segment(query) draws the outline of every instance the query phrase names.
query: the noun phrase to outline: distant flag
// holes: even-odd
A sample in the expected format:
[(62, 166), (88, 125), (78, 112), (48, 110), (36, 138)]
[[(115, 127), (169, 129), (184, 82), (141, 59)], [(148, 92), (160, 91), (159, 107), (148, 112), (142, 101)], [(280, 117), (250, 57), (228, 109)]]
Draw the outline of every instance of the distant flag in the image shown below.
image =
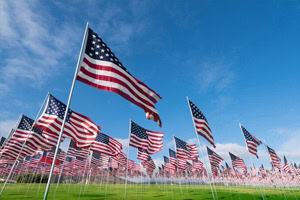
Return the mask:
[(193, 160), (193, 169), (199, 170), (200, 172), (203, 171), (203, 164), (200, 160), (196, 159), (198, 160)]
[(148, 157), (149, 154), (148, 154), (142, 150), (138, 149), (137, 158), (138, 160), (147, 161)]
[(157, 111), (154, 105), (158, 102), (161, 98), (156, 92), (137, 79), (127, 71), (127, 70), (111, 50), (97, 34), (93, 30), (89, 28), (88, 31), (86, 46), (83, 53), (83, 59), (76, 79), (86, 84), (99, 89), (114, 92), (118, 94), (132, 103), (144, 109), (147, 118), (156, 121), (161, 127), (161, 121)]
[(176, 171), (176, 166), (175, 166), (170, 163), (170, 159), (168, 157), (164, 156), (164, 163), (166, 168), (171, 170)]
[(232, 162), (232, 166), (235, 168), (240, 168), (245, 170), (247, 169), (246, 165), (243, 160), (244, 159), (242, 159), (237, 156), (236, 156), (233, 154), (229, 152), (230, 157)]
[(163, 146), (163, 142), (162, 142), (164, 134), (163, 132), (158, 132), (147, 130), (138, 125), (132, 121), (131, 122), (130, 138), (129, 145), (131, 146), (142, 150), (149, 154), (153, 154), (157, 153), (161, 151)]
[[(86, 147), (90, 146), (95, 139), (97, 135), (101, 128), (99, 127), (92, 121), (87, 117), (69, 109), (67, 114), (66, 121), (63, 133), (64, 135), (70, 138), (75, 142), (78, 147)], [(34, 126), (39, 128), (44, 131), (50, 135), (59, 135), (64, 117), (65, 111), (67, 106), (61, 102), (57, 99), (51, 95), (49, 95), (46, 106), (44, 111)]]
[(176, 155), (177, 159), (183, 159), (187, 160), (191, 159), (191, 154), (188, 147), (188, 144), (184, 141), (176, 137), (174, 137), (176, 148)]
[(120, 142), (113, 138), (103, 133), (98, 133), (98, 134), (95, 140), (92, 144), (90, 148), (90, 150), (97, 151), (101, 153), (103, 153), (110, 156), (114, 156), (119, 155), (122, 149), (122, 145)]
[(212, 132), (209, 126), (208, 122), (206, 118), (200, 110), (192, 101), (188, 100), (190, 109), (192, 114), (195, 127), (196, 130), (198, 134), (205, 138), (214, 148), (216, 147), (214, 143), (214, 139), (212, 135)]
[(284, 165), (282, 167), (286, 173), (289, 173), (290, 171), (290, 167), (287, 160), (285, 156), (284, 157)]
[(176, 168), (177, 167), (177, 163), (176, 152), (170, 149), (169, 150), (169, 156), (170, 164), (174, 166)]
[(6, 138), (5, 137), (1, 137), (0, 143), (0, 147), (2, 147), (5, 143), (6, 142)]
[(72, 140), (71, 139), (68, 150), (67, 152), (68, 156), (76, 157), (80, 157), (84, 158), (88, 157), (90, 151), (89, 148), (81, 148), (77, 147), (75, 142)]
[(247, 146), (249, 152), (254, 155), (258, 158), (257, 151), (257, 146), (258, 146), (263, 143), (262, 142), (256, 138), (256, 137), (251, 134), (241, 125), (240, 126), (242, 131), (246, 142)]
[(271, 148), (267, 146), (266, 146), (268, 150), (270, 157), (272, 166), (277, 168), (279, 169), (281, 168), (280, 161), (280, 160), (275, 151)]
[(216, 175), (218, 174), (218, 171), (219, 165), (224, 159), (221, 157), (216, 153), (209, 148), (207, 146), (207, 150), (209, 159), (211, 165), (211, 169), (213, 174)]

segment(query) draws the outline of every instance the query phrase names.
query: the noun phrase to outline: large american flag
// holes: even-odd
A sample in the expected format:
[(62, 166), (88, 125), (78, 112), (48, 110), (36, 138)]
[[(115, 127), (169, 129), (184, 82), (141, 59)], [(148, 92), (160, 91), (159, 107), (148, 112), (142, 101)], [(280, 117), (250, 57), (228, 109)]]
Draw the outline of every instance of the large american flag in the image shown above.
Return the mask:
[(214, 143), (214, 139), (212, 135), (212, 132), (209, 126), (208, 122), (206, 118), (200, 110), (194, 103), (189, 100), (189, 104), (192, 114), (195, 126), (195, 128), (198, 134), (205, 138), (213, 147), (216, 147)]
[(163, 144), (162, 140), (164, 135), (164, 133), (162, 132), (156, 132), (144, 129), (132, 121), (131, 122), (131, 131), (129, 145), (136, 148), (141, 149), (147, 153), (150, 154), (154, 154), (162, 150)]
[(162, 98), (158, 94), (143, 83), (130, 74), (127, 70), (111, 50), (97, 34), (92, 29), (88, 28), (87, 40), (85, 49), (83, 53), (83, 58), (80, 69), (77, 76), (77, 80), (94, 87), (103, 90), (114, 92), (136, 105), (144, 109), (147, 118), (156, 121), (161, 127), (161, 121), (157, 111), (154, 105)]
[(94, 142), (92, 144), (90, 149), (94, 151), (97, 151), (105, 154), (110, 156), (114, 156), (119, 155), (122, 149), (122, 145), (120, 142), (113, 138), (105, 134), (101, 133), (99, 133), (96, 138)]
[(274, 150), (271, 148), (267, 146), (266, 146), (268, 150), (270, 157), (272, 166), (277, 168), (280, 169), (281, 167), (280, 160), (275, 151), (276, 150)]
[(249, 152), (254, 155), (258, 158), (257, 151), (257, 146), (258, 146), (263, 143), (262, 142), (256, 138), (256, 137), (251, 134), (241, 125), (240, 126), (242, 131), (245, 138), (245, 139), (247, 146)]
[[(75, 141), (77, 146), (82, 148), (83, 147), (87, 147), (92, 144), (101, 128), (99, 127), (87, 117), (69, 109), (67, 114), (66, 121), (64, 129), (63, 134), (68, 137)], [(34, 126), (39, 128), (50, 135), (59, 135), (64, 117), (66, 109), (66, 105), (61, 102), (50, 94), (48, 98), (47, 104), (43, 113), (38, 120)]]
[(218, 171), (219, 165), (224, 159), (221, 157), (216, 153), (209, 148), (207, 146), (207, 150), (209, 159), (211, 165), (211, 169), (213, 174), (216, 175), (218, 174)]
[(237, 156), (236, 156), (233, 154), (229, 152), (230, 157), (232, 162), (232, 166), (236, 168), (240, 168), (246, 170), (246, 168), (247, 168), (245, 163), (244, 163), (243, 159), (242, 159)]

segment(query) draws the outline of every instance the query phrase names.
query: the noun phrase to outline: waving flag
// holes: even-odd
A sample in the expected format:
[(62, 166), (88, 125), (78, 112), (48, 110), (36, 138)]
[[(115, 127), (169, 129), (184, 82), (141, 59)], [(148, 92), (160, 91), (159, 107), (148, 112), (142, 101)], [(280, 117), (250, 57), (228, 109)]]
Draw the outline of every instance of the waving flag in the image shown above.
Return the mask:
[(83, 55), (83, 60), (79, 71), (76, 79), (86, 84), (99, 89), (117, 93), (118, 94), (132, 103), (144, 109), (147, 118), (156, 121), (161, 127), (161, 121), (157, 111), (154, 105), (162, 98), (158, 94), (143, 83), (130, 74), (127, 70), (111, 50), (97, 34), (93, 30), (89, 28), (88, 33), (86, 45)]
[(198, 134), (205, 138), (214, 148), (216, 147), (214, 143), (214, 139), (212, 135), (212, 132), (209, 126), (208, 122), (206, 118), (197, 106), (189, 100), (189, 104), (193, 118), (195, 127)]
[(67, 152), (68, 156), (77, 157), (85, 158), (88, 157), (90, 151), (89, 149), (85, 149), (77, 147), (75, 142), (72, 140), (71, 139), (68, 150)]
[(198, 158), (198, 151), (195, 144), (191, 145), (184, 141), (176, 137), (174, 137), (175, 142), (176, 146), (176, 154), (178, 159), (194, 160)]
[(122, 144), (118, 141), (107, 135), (102, 133), (99, 133), (96, 138), (94, 142), (92, 144), (90, 150), (97, 151), (105, 154), (110, 156), (114, 156), (119, 155), (122, 149)]
[(203, 171), (203, 164), (200, 160), (196, 159), (197, 160), (193, 160), (193, 169), (198, 170), (201, 172)]
[(247, 146), (249, 152), (254, 155), (258, 158), (257, 151), (257, 146), (258, 146), (263, 143), (262, 142), (256, 138), (256, 137), (251, 134), (241, 125), (240, 126), (242, 131), (245, 138), (245, 139)]
[(137, 158), (138, 160), (147, 161), (148, 157), (149, 154), (148, 154), (142, 150), (138, 150)]
[(267, 146), (266, 146), (268, 150), (270, 157), (272, 166), (277, 168), (280, 169), (281, 167), (280, 160), (275, 151), (271, 148)]
[(216, 175), (218, 174), (218, 171), (219, 165), (224, 159), (221, 157), (216, 153), (209, 148), (207, 146), (207, 150), (209, 159), (211, 165), (211, 169), (213, 174)]
[(290, 167), (287, 160), (285, 156), (284, 157), (284, 165), (282, 167), (286, 173), (289, 173), (290, 171)]
[(246, 170), (246, 168), (247, 168), (245, 163), (244, 163), (243, 159), (242, 159), (237, 156), (236, 156), (233, 154), (229, 152), (230, 157), (232, 162), (232, 166), (236, 168), (241, 168)]
[(153, 154), (157, 153), (162, 150), (163, 144), (162, 140), (164, 135), (164, 133), (162, 132), (156, 132), (144, 129), (132, 121), (131, 122), (131, 129), (129, 145), (131, 146), (142, 150), (149, 154)]
[[(95, 124), (87, 117), (69, 109), (67, 114), (66, 121), (63, 133), (65, 137), (66, 136), (70, 138), (75, 142), (78, 147), (87, 147), (91, 145), (96, 138), (97, 134), (101, 129)], [(61, 102), (57, 99), (51, 95), (49, 95), (47, 103), (45, 109), (43, 113), (34, 126), (37, 127), (44, 131), (50, 135), (59, 135), (64, 117), (66, 109), (66, 105)]]
[(168, 157), (164, 156), (164, 163), (166, 168), (173, 171), (176, 171), (176, 166), (175, 166), (170, 163), (170, 159)]
[(170, 164), (174, 166), (176, 169), (177, 165), (177, 160), (175, 151), (174, 151), (170, 149), (169, 150), (169, 156)]

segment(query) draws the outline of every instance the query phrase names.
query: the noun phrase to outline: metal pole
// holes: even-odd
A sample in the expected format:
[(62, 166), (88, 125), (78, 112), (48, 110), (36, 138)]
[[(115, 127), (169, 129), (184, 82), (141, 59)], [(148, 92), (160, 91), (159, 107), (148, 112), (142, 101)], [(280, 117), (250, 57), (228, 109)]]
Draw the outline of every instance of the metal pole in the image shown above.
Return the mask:
[[(198, 142), (201, 154), (203, 155), (201, 156), (206, 158), (203, 153), (201, 146), (200, 140), (198, 135), (197, 132), (194, 120), (193, 121), (193, 116), (189, 102), (188, 96), (187, 98), (187, 104), (188, 102), (190, 112), (192, 119), (195, 131), (195, 132)], [(215, 196), (212, 188), (211, 181), (209, 181), (210, 188), (212, 193), (213, 199), (215, 200)], [(209, 159), (207, 158), (210, 168), (211, 169), (211, 165)], [(213, 174), (211, 170), (212, 175), (212, 180), (213, 178)]]
[(84, 48), (86, 45), (86, 41), (89, 24), (88, 21), (86, 25), (86, 26), (82, 43), (79, 55), (75, 72), (69, 95), (68, 100), (65, 111), (61, 129), (59, 135), (54, 156), (52, 163), (48, 180), (44, 195), (44, 200), (47, 200), (48, 194), (50, 187), (51, 180), (55, 164), (58, 152), (60, 145), (63, 132), (69, 108), (71, 101), (74, 88), (76, 80), (77, 74), (78, 74), (79, 66), (82, 60), (82, 52)]
[[(4, 191), (8, 181), (11, 176), (15, 166), (18, 161), (21, 154), (28, 139), (30, 134), (31, 134), (32, 131), (36, 121), (42, 109), (42, 108), (46, 101), (49, 95), (49, 93), (48, 93), (45, 98), (39, 110), (37, 115), (36, 116), (35, 120), (30, 130), (30, 131), (27, 136), (24, 143), (22, 145), (20, 152), (19, 152), (17, 157), (15, 161), (7, 178), (2, 188), (0, 194), (0, 198), (1, 196), (2, 195)], [(19, 118), (18, 123), (16, 125), (14, 132), (15, 132), (18, 126), (23, 115), (21, 114)], [(12, 137), (12, 134), (11, 135)]]
[(126, 200), (127, 196), (127, 183), (128, 179), (127, 181), (128, 177), (128, 165), (129, 161), (128, 163), (129, 157), (129, 148), (130, 148), (129, 144), (130, 140), (131, 128), (131, 119), (128, 121), (130, 122), (129, 125), (129, 130), (128, 145), (128, 150), (127, 152), (128, 154), (126, 168), (126, 175), (125, 186), (125, 190), (124, 199)]

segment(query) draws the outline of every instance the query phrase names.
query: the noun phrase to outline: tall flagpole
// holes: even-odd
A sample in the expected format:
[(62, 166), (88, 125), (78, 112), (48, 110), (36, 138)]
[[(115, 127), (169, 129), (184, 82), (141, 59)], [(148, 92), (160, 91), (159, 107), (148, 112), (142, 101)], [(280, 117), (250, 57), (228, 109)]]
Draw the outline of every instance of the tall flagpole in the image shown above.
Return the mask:
[(131, 126), (132, 122), (130, 118), (129, 130), (128, 145), (128, 152), (127, 150), (128, 155), (127, 159), (126, 174), (125, 186), (125, 190), (124, 199), (126, 200), (127, 196), (127, 186), (128, 172), (128, 166), (129, 160), (128, 162), (129, 158), (129, 152), (130, 144), (129, 146), (130, 140), (131, 130)]
[(47, 200), (48, 194), (50, 187), (51, 180), (53, 173), (54, 168), (58, 152), (60, 145), (63, 132), (66, 120), (66, 119), (71, 101), (74, 88), (80, 64), (82, 61), (82, 52), (84, 48), (86, 45), (87, 34), (89, 25), (88, 21), (86, 25), (86, 26), (82, 43), (79, 55), (75, 72), (69, 95), (68, 100), (65, 111), (61, 129), (59, 135), (54, 156), (52, 163), (50, 172), (47, 184), (44, 195), (44, 200)]
[[(194, 120), (193, 121), (193, 116), (191, 108), (189, 103), (189, 99), (187, 96), (187, 102), (189, 106), (190, 112), (192, 119), (195, 131), (195, 132), (198, 142), (201, 154), (203, 155), (201, 156), (206, 158), (203, 153), (201, 146), (200, 140), (198, 135), (197, 132)], [(215, 197), (211, 183), (211, 181), (209, 181), (210, 188), (212, 193), (213, 199), (215, 200)], [(209, 159), (207, 159), (209, 164), (211, 170), (211, 166)], [(213, 178), (213, 174), (212, 169), (211, 171), (212, 175), (212, 179), (214, 180)], [(215, 190), (216, 194), (217, 196), (217, 193)]]
[[(250, 159), (250, 160), (253, 164), (254, 165), (253, 159), (252, 158), (250, 154), (250, 153), (246, 140), (245, 136), (243, 132), (241, 123), (239, 123), (240, 128), (244, 137), (245, 142), (248, 152), (248, 156)], [(262, 192), (261, 188), (259, 187), (263, 200), (265, 200), (264, 194)]]

